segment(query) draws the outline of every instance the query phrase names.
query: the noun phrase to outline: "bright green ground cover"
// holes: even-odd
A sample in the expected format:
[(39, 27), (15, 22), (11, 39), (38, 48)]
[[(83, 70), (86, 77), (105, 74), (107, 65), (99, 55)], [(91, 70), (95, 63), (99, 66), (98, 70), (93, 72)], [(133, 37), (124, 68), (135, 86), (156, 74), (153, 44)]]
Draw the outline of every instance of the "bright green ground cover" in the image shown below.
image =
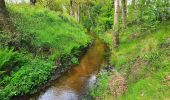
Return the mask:
[[(73, 58), (73, 64), (76, 58), (70, 53), (73, 53), (73, 49), (77, 49), (81, 47), (86, 47), (90, 42), (90, 36), (86, 35), (84, 29), (71, 18), (67, 15), (63, 15), (55, 12), (50, 11), (50, 10), (38, 7), (34, 7), (26, 5), (10, 5), (8, 8), (11, 19), (12, 25), (14, 29), (14, 33), (6, 34), (0, 34), (0, 76), (1, 74), (0, 81), (0, 99), (9, 99), (10, 97), (22, 94), (32, 93), (36, 91), (36, 88), (45, 82), (50, 78), (51, 73), (55, 70), (57, 66), (53, 65), (55, 61), (60, 58), (64, 55), (68, 55)], [(9, 70), (8, 75), (4, 72)], [(74, 54), (78, 53), (74, 51)], [(66, 63), (68, 62), (63, 62)]]
[[(149, 29), (147, 31), (141, 31), (142, 29), (139, 25), (135, 25), (131, 26), (126, 29), (121, 33), (120, 34), (121, 40), (120, 47), (112, 52), (111, 63), (114, 64), (116, 69), (125, 76), (128, 83), (128, 88), (124, 95), (116, 99), (125, 100), (161, 100), (170, 99), (169, 92), (170, 94), (170, 85), (169, 80), (168, 82), (166, 78), (170, 76), (170, 45), (169, 47), (170, 41), (170, 23), (168, 20), (167, 22), (163, 22), (161, 23), (157, 26), (155, 31), (148, 31)], [(108, 99), (104, 97), (106, 97), (113, 98), (108, 91), (109, 89), (108, 85), (104, 85), (107, 83), (103, 83), (103, 81), (107, 81), (108, 83), (108, 78), (101, 78), (107, 76), (104, 74), (103, 76), (99, 77), (99, 82), (97, 88), (98, 89), (104, 89), (97, 92), (94, 88), (92, 91), (92, 96), (97, 97), (101, 97), (104, 99)], [(111, 45), (111, 34), (107, 34), (107, 35), (101, 37), (107, 42)]]

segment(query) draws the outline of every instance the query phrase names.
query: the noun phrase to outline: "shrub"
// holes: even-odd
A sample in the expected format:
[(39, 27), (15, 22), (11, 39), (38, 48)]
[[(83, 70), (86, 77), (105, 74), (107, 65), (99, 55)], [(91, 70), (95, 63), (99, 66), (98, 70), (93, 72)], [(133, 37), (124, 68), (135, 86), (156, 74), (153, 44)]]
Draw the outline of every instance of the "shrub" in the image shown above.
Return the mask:
[(15, 54), (16, 53), (12, 51), (14, 50), (4, 49), (0, 49), (0, 72), (3, 68), (4, 70), (4, 67), (8, 67), (6, 65), (10, 62), (13, 57), (14, 59)]
[(7, 77), (6, 76), (2, 82), (1, 80), (1, 84), (5, 85), (4, 86), (4, 88), (0, 90), (0, 98), (3, 99), (7, 99), (11, 97), (11, 96), (15, 96), (21, 94), (26, 94), (30, 92), (30, 90), (35, 91), (38, 86), (43, 83), (49, 78), (50, 74), (55, 67), (53, 66), (52, 62), (48, 62), (38, 59), (30, 59), (30, 62), (29, 62), (21, 67), (18, 71), (12, 73), (11, 76)]

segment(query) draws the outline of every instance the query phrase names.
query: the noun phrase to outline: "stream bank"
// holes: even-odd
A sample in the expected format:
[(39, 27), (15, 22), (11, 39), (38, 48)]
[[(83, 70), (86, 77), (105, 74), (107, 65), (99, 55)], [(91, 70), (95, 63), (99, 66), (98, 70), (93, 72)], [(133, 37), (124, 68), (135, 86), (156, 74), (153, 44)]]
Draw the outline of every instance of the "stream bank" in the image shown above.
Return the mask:
[[(106, 54), (105, 52), (107, 47), (102, 41), (97, 38), (95, 38), (93, 42), (93, 44), (89, 44), (88, 47), (84, 48), (82, 48), (78, 51), (82, 51), (76, 55), (77, 58), (81, 58), (79, 60), (79, 64), (74, 64), (70, 62), (71, 60), (69, 59), (65, 60), (59, 59), (61, 60), (56, 62), (59, 67), (52, 73), (52, 75), (51, 79), (44, 84), (38, 88), (37, 92), (31, 95), (26, 95), (14, 97), (11, 99), (16, 100), (31, 100), (29, 99), (44, 100), (48, 99), (52, 100), (56, 100), (56, 99), (57, 98), (61, 98), (57, 100), (67, 100), (70, 98), (75, 99), (73, 100), (78, 100), (83, 98), (91, 87), (95, 84), (97, 76), (96, 78), (96, 76), (100, 71), (101, 65), (105, 63), (106, 61)], [(67, 62), (67, 66), (66, 64), (64, 68), (62, 65), (66, 63), (64, 62)]]
[(51, 86), (47, 88), (42, 91), (40, 91), (34, 96), (29, 98), (32, 98), (40, 100), (48, 100), (46, 99), (55, 100), (70, 100), (70, 99), (74, 100), (78, 100), (82, 99), (84, 95), (85, 95), (89, 88), (93, 86), (96, 81), (96, 76), (100, 69), (101, 64), (105, 63), (104, 55), (106, 47), (104, 43), (97, 39), (96, 38), (93, 45), (81, 59), (79, 64), (72, 67), (71, 68), (71, 69), (67, 71), (60, 77), (52, 82)]
[[(65, 73), (68, 71), (74, 66), (78, 64), (80, 60), (85, 54), (88, 50), (93, 44), (93, 42), (90, 43), (86, 46), (80, 46), (79, 48), (73, 49), (71, 53), (67, 55), (64, 55), (59, 59), (55, 62), (55, 70), (52, 71), (50, 76), (52, 77), (50, 78), (46, 81), (40, 86), (35, 90), (37, 91), (33, 91), (29, 94), (26, 94), (22, 95), (14, 96), (10, 99), (15, 100), (29, 100), (33, 97), (37, 95), (40, 91), (43, 91), (50, 87), (54, 81), (60, 77)], [(73, 62), (72, 59), (74, 58), (78, 60), (78, 61)]]

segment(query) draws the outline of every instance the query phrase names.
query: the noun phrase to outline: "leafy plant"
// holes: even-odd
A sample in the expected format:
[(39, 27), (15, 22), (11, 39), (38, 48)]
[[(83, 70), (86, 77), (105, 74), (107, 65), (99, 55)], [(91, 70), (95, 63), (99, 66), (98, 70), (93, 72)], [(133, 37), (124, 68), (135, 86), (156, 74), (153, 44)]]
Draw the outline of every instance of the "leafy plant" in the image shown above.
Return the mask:
[(4, 49), (6, 50), (0, 49), (0, 69), (1, 71), (4, 67), (8, 67), (6, 66), (5, 65), (10, 62), (11, 59), (15, 56), (15, 52), (12, 51), (14, 50)]

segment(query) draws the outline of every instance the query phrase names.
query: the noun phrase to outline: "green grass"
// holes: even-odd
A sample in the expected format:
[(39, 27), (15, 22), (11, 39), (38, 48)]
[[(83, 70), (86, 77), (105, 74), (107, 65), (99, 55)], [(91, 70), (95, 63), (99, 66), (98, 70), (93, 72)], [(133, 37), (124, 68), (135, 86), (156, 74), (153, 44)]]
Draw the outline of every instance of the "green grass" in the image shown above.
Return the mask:
[[(170, 92), (170, 88), (168, 82), (167, 84), (163, 82), (163, 81), (165, 77), (166, 76), (170, 74), (170, 69), (169, 50), (169, 46), (162, 47), (160, 46), (164, 44), (166, 45), (170, 43), (169, 39), (170, 37), (170, 31), (168, 27), (170, 27), (170, 23), (168, 22), (164, 22), (157, 26), (158, 30), (155, 31), (151, 33), (149, 33), (143, 37), (140, 37), (136, 39), (134, 38), (131, 43), (127, 44), (125, 43), (120, 45), (120, 50), (119, 48), (117, 57), (121, 54), (124, 58), (128, 58), (127, 59), (122, 65), (126, 66), (122, 68), (130, 67), (126, 70), (130, 70), (134, 63), (129, 66), (128, 66), (130, 61), (138, 57), (145, 60), (144, 61), (148, 63), (146, 64), (142, 63), (143, 65), (139, 65), (140, 73), (139, 71), (140, 76), (133, 76), (132, 78), (126, 79), (129, 81), (129, 85), (128, 89), (126, 93), (121, 99), (129, 99), (127, 100), (135, 99), (140, 100), (144, 99), (148, 99), (161, 100), (170, 98), (168, 94)], [(129, 76), (133, 75), (130, 71), (128, 74)], [(120, 61), (123, 59), (119, 57)], [(144, 67), (140, 69), (140, 66)], [(118, 66), (118, 68), (120, 67), (122, 66)], [(136, 81), (136, 83), (132, 82)]]
[[(61, 63), (63, 64), (62, 68), (66, 68), (68, 64), (68, 60), (75, 64), (78, 63), (77, 55), (80, 54), (80, 49), (87, 46), (91, 41), (90, 36), (86, 35), (84, 29), (70, 17), (68, 15), (64, 15), (39, 7), (35, 7), (27, 5), (8, 5), (8, 8), (10, 16), (12, 28), (15, 33), (4, 34), (0, 34), (0, 49), (0, 99), (10, 99), (11, 97), (20, 95), (27, 94), (35, 93), (38, 87), (40, 86), (50, 79), (52, 73), (58, 66), (54, 64), (58, 59), (62, 58)], [(47, 52), (44, 51), (47, 50)]]
[(33, 7), (26, 5), (18, 5), (20, 6), (13, 5), (15, 6), (10, 5), (9, 7), (10, 15), (16, 31), (23, 34), (30, 34), (30, 33), (35, 36), (35, 39), (31, 41), (35, 47), (39, 48), (40, 47), (48, 48), (52, 48), (53, 52), (55, 52), (55, 56), (59, 56), (63, 54), (69, 54), (73, 48), (79, 48), (80, 46), (84, 46), (88, 44), (90, 40), (89, 36), (86, 35), (82, 27), (78, 24), (70, 17), (67, 15), (62, 15), (59, 13), (53, 12), (47, 9), (37, 7)]
[[(95, 98), (98, 97), (103, 96), (101, 97), (106, 99), (107, 97), (109, 100), (108, 94), (110, 93), (109, 88), (108, 84), (109, 86), (109, 78), (111, 78), (107, 76), (109, 76), (109, 73), (108, 72), (104, 72), (102, 73), (98, 76), (98, 80), (95, 87), (93, 87), (90, 91), (90, 95)], [(103, 92), (104, 91), (106, 92)]]
[[(142, 31), (142, 27), (139, 25), (133, 25), (129, 27), (122, 32), (120, 34), (121, 43), (118, 49), (114, 49), (111, 56), (110, 62), (114, 65), (117, 70), (125, 76), (128, 83), (128, 88), (124, 95), (121, 96), (116, 99), (125, 100), (161, 100), (170, 99), (169, 92), (170, 94), (170, 86), (169, 81), (165, 81), (166, 77), (170, 75), (170, 46), (169, 48), (170, 40), (170, 21), (166, 21), (168, 22), (163, 22), (159, 24), (156, 26), (156, 30), (152, 31), (149, 29)], [(104, 96), (101, 94), (106, 94), (110, 97), (110, 93), (108, 93), (108, 90), (102, 89), (100, 95), (95, 94), (100, 97)], [(101, 82), (100, 86), (98, 87), (106, 86)], [(96, 89), (92, 92), (95, 93)], [(108, 38), (104, 38), (108, 41)], [(103, 79), (104, 80), (108, 78)]]
[[(127, 59), (126, 61), (128, 61), (128, 59), (130, 59), (134, 58), (138, 56), (143, 56), (147, 53), (153, 51), (158, 50), (158, 47), (161, 42), (169, 37), (169, 33), (168, 29), (169, 21), (167, 24), (166, 22), (164, 26), (164, 24), (159, 24), (161, 25), (157, 26), (157, 28), (161, 29), (156, 31), (156, 32), (149, 33), (145, 33), (145, 35), (143, 36), (141, 35), (140, 37), (140, 34), (144, 34), (144, 32), (140, 33), (138, 36), (137, 38), (137, 36), (133, 38), (130, 37), (133, 37), (133, 33), (131, 36), (130, 32), (135, 33), (135, 32), (134, 28), (132, 31), (131, 27), (123, 32), (120, 37), (122, 37), (121, 39), (121, 43), (119, 48), (120, 49), (116, 50), (117, 57), (118, 55), (119, 62), (121, 62), (123, 61), (122, 60)], [(124, 60), (123, 62), (125, 63), (126, 63)], [(119, 67), (121, 66), (116, 66)]]

